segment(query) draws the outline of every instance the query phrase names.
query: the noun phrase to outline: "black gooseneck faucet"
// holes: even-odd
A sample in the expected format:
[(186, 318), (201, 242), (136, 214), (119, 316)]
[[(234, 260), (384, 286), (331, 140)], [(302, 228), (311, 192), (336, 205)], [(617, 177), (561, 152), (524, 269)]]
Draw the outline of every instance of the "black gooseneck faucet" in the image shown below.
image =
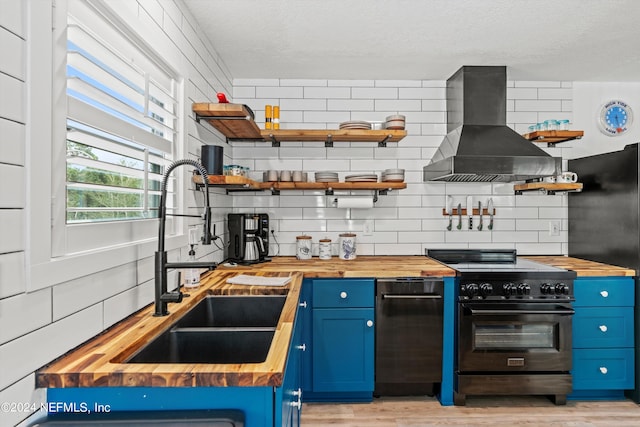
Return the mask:
[(208, 245), (212, 243), (211, 226), (211, 209), (209, 200), (208, 181), (208, 175), (206, 169), (199, 163), (193, 160), (187, 159), (175, 161), (169, 165), (163, 177), (159, 210), (159, 226), (158, 249), (155, 255), (155, 309), (154, 316), (165, 316), (169, 314), (167, 308), (168, 302), (178, 303), (182, 301), (183, 295), (180, 289), (180, 284), (175, 292), (167, 292), (167, 270), (171, 268), (207, 268), (211, 270), (215, 269), (217, 265), (215, 262), (168, 262), (164, 242), (165, 236), (166, 206), (167, 180), (172, 171), (177, 167), (183, 165), (190, 165), (196, 168), (203, 179), (205, 190), (205, 206), (203, 216), (204, 220), (203, 233), (201, 240), (203, 245)]

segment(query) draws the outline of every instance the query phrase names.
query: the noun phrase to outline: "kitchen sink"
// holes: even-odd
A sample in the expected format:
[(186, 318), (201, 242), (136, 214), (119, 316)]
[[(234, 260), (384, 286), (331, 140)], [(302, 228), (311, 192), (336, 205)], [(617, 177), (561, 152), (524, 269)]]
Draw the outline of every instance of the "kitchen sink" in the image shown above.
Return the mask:
[(222, 364), (257, 363), (263, 362), (266, 358), (275, 332), (275, 327), (263, 328), (241, 328), (232, 327), (228, 328), (171, 328), (160, 335), (127, 360), (126, 363), (199, 363)]
[(125, 361), (125, 363), (200, 363), (223, 364), (256, 363), (265, 362), (287, 295), (228, 296), (211, 295), (204, 298), (166, 330)]
[(207, 296), (176, 322), (175, 326), (180, 328), (189, 327), (276, 327), (286, 299), (286, 295), (226, 296), (218, 295)]

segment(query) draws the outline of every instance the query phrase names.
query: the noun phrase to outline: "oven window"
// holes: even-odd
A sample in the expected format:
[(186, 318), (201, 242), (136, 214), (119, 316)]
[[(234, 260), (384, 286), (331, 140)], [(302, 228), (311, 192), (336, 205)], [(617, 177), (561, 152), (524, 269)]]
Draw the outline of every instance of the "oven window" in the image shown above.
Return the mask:
[(541, 349), (547, 349), (555, 348), (556, 339), (555, 324), (535, 323), (529, 323), (527, 324), (515, 324), (511, 325), (499, 324), (493, 324), (475, 325), (474, 341), (476, 349), (518, 349), (529, 350), (534, 348)]

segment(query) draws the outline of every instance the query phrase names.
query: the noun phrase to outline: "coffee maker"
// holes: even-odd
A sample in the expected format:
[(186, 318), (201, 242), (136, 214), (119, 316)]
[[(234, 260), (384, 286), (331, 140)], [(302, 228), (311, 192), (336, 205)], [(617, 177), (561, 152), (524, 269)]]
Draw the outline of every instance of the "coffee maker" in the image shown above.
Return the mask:
[(268, 257), (269, 245), (269, 219), (268, 214), (263, 213), (257, 214), (233, 214), (228, 214), (229, 243), (228, 250), (228, 257), (231, 262), (235, 262), (241, 264), (251, 264), (271, 261)]

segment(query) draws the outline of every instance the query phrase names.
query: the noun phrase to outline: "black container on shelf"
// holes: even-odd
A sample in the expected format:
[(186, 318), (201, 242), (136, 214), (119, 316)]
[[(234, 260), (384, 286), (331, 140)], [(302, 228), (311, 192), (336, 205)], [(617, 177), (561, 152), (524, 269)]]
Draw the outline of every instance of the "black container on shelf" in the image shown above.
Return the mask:
[(224, 161), (223, 146), (207, 145), (201, 146), (201, 163), (207, 171), (209, 175), (223, 175), (223, 159)]

